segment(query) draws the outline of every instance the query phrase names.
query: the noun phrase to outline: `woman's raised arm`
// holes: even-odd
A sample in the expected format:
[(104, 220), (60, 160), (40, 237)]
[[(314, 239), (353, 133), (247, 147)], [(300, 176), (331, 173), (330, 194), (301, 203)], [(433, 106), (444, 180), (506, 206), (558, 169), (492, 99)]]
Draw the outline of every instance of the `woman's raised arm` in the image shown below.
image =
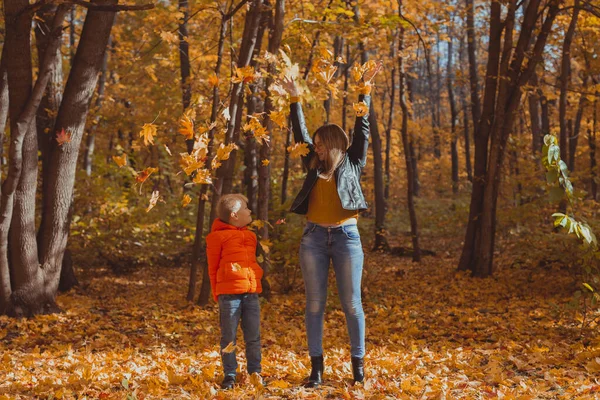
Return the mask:
[(311, 158), (314, 154), (314, 146), (306, 125), (301, 104), (299, 101), (298, 91), (295, 83), (293, 79), (286, 76), (281, 81), (281, 85), (289, 94), (291, 99), (290, 110), (290, 117), (295, 143), (307, 143), (310, 152), (305, 156), (301, 157), (303, 162), (308, 168), (308, 164)]
[[(369, 112), (367, 112), (364, 116), (357, 116), (355, 123), (354, 134), (352, 144), (347, 151), (348, 157), (353, 161), (357, 163), (362, 167), (366, 166), (368, 144), (370, 135)], [(360, 89), (359, 102), (363, 102), (369, 110), (371, 103), (371, 98), (370, 94), (371, 90), (371, 82), (375, 76), (382, 68), (382, 62), (380, 61), (375, 67), (367, 70), (362, 77), (364, 85)]]

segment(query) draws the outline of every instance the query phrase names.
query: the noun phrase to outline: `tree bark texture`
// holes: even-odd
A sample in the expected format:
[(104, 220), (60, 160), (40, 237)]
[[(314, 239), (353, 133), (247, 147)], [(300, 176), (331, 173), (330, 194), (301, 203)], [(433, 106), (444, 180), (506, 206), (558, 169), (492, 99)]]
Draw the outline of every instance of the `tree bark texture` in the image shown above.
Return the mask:
[[(419, 237), (418, 222), (416, 214), (414, 198), (414, 191), (417, 186), (415, 183), (416, 174), (414, 170), (414, 152), (411, 145), (412, 138), (408, 131), (408, 122), (411, 117), (406, 100), (406, 94), (405, 86), (407, 83), (406, 74), (404, 68), (404, 58), (403, 54), (405, 29), (401, 26), (398, 44), (398, 62), (399, 82), (399, 101), (402, 113), (402, 118), (401, 135), (404, 152), (404, 156), (407, 173), (407, 203), (410, 221), (411, 234), (413, 250), (413, 262), (420, 262), (421, 258), (421, 253), (419, 243)], [(399, 10), (401, 14), (402, 1), (398, 0)]]
[(560, 138), (559, 139), (561, 160), (568, 161), (569, 139), (567, 129), (567, 112), (568, 102), (567, 97), (569, 84), (571, 80), (571, 47), (580, 9), (579, 4), (581, 0), (575, 0), (572, 17), (565, 35), (562, 48), (561, 67), (561, 73), (559, 79), (560, 84), (559, 107)]
[[(6, 26), (6, 37), (4, 49), (9, 89), (10, 105), (11, 139), (9, 153), (9, 170), (2, 187), (0, 210), (0, 311), (4, 313), (23, 315), (32, 315), (43, 311), (44, 301), (43, 271), (39, 267), (35, 242), (35, 228), (30, 214), (35, 215), (35, 191), (32, 199), (22, 199), (23, 189), (21, 179), (23, 170), (33, 158), (28, 154), (24, 154), (24, 149), (34, 152), (36, 159), (34, 168), (37, 172), (37, 147), (35, 127), (35, 116), (55, 66), (54, 58), (60, 45), (61, 26), (68, 8), (63, 5), (59, 6), (51, 26), (47, 48), (35, 85), (31, 88), (31, 64), (30, 41), (31, 16), (22, 11), (28, 6), (28, 1), (4, 2), (5, 21), (10, 21)], [(22, 236), (17, 235), (18, 241), (10, 241), (11, 252), (18, 251), (26, 245), (33, 243), (19, 259), (31, 262), (20, 269), (9, 262), (9, 230), (16, 229), (12, 226), (25, 227)], [(13, 218), (18, 221), (13, 226)]]
[(40, 251), (42, 268), (44, 269), (45, 293), (47, 300), (52, 302), (58, 288), (62, 260), (66, 246), (69, 230), (69, 213), (72, 199), (78, 153), (92, 96), (95, 89), (114, 20), (115, 12), (88, 10), (82, 32), (56, 121), (54, 132), (66, 131), (70, 136), (71, 141), (60, 145), (54, 140), (51, 144), (50, 170), (47, 191), (43, 204), (44, 224), (40, 227), (41, 233)]

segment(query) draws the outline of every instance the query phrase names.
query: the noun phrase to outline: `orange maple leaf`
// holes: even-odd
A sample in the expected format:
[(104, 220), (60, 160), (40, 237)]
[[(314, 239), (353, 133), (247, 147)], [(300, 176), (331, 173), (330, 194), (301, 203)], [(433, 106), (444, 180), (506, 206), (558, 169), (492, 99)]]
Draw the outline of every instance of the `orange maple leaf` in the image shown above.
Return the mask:
[(212, 183), (210, 172), (208, 169), (198, 169), (195, 176), (193, 182), (197, 184), (208, 184)]
[(216, 87), (219, 83), (219, 79), (214, 72), (208, 79), (208, 82), (211, 87)]
[(278, 112), (272, 110), (269, 114), (270, 119), (277, 124), (280, 128), (284, 128), (286, 125), (286, 119), (287, 121), (286, 115), (286, 111), (282, 110)]
[(158, 171), (158, 168), (148, 167), (142, 171), (138, 172), (135, 180), (141, 183), (145, 182), (151, 174)]
[(112, 156), (112, 158), (119, 167), (120, 168), (126, 165), (127, 163), (127, 155), (128, 154), (124, 153), (120, 156)]
[(231, 79), (233, 83), (247, 83), (252, 82), (255, 78), (255, 72), (252, 66), (248, 66), (240, 68), (236, 68), (234, 74)]
[(186, 139), (190, 140), (194, 138), (194, 124), (192, 119), (187, 115), (183, 115), (183, 116), (180, 121), (180, 127), (178, 132), (183, 135)]
[(59, 132), (57, 133), (56, 140), (59, 146), (61, 146), (65, 143), (71, 142), (71, 134), (66, 132), (64, 128)]
[(369, 108), (363, 101), (356, 103), (353, 104), (353, 108), (356, 113), (357, 118), (358, 117), (362, 117), (366, 115), (369, 111)]
[(139, 133), (139, 137), (143, 138), (144, 143), (147, 147), (148, 144), (154, 144), (154, 136), (156, 136), (157, 132), (157, 126), (152, 123), (147, 123), (143, 125), (142, 129)]
[(191, 198), (188, 194), (185, 194), (183, 197), (182, 202), (182, 206), (185, 207), (190, 203), (192, 199)]
[(290, 157), (295, 158), (305, 156), (310, 152), (309, 148), (307, 143), (297, 143), (292, 146), (289, 146), (287, 149), (289, 153)]

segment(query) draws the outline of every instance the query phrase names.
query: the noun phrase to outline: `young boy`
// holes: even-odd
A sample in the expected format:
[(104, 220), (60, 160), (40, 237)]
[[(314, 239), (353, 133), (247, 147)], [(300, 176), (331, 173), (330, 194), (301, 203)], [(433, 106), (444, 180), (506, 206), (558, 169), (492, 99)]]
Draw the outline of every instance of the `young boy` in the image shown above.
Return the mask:
[(221, 341), (220, 341), (224, 378), (221, 384), (221, 389), (231, 389), (235, 385), (237, 364), (235, 351), (223, 351), (231, 342), (235, 345), (238, 325), (241, 317), (243, 334), (246, 345), (247, 371), (250, 375), (254, 373), (261, 374), (260, 313), (258, 294), (262, 292), (261, 279), (263, 272), (256, 259), (257, 238), (253, 232), (246, 228), (252, 222), (251, 213), (247, 206), (247, 198), (240, 194), (229, 194), (221, 197), (217, 206), (217, 217), (212, 226), (211, 233), (206, 237), (209, 274), (213, 296), (219, 305), (220, 315)]

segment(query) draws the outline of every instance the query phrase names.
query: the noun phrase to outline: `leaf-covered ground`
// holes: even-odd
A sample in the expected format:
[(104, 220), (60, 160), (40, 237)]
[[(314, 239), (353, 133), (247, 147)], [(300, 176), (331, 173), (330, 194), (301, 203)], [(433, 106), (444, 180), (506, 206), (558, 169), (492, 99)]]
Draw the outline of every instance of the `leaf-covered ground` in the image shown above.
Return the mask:
[(352, 387), (346, 327), (333, 284), (327, 308), (324, 344), (326, 351), (325, 386), (315, 391), (300, 388), (309, 370), (303, 325), (303, 297), (299, 290), (287, 295), (276, 293), (270, 302), (262, 304), (262, 327), (264, 387), (254, 387), (245, 373), (244, 351), (237, 351), (241, 367), (239, 385), (231, 393), (217, 390), (221, 377), (217, 307), (213, 304), (205, 309), (184, 302), (188, 271), (182, 268), (145, 268), (126, 276), (116, 277), (107, 270), (93, 269), (80, 278), (87, 285), (58, 298), (65, 313), (22, 320), (0, 319), (0, 398), (93, 398), (97, 399), (152, 398), (383, 398), (458, 398), (579, 399), (600, 398), (600, 335), (582, 334), (570, 318), (557, 316), (554, 304), (561, 305), (567, 302), (576, 283), (567, 269), (549, 265), (525, 268), (506, 265), (490, 280), (475, 279), (455, 271), (456, 259), (440, 253), (417, 266), (407, 258), (367, 254), (364, 303), (367, 321), (367, 379), (363, 386)]

